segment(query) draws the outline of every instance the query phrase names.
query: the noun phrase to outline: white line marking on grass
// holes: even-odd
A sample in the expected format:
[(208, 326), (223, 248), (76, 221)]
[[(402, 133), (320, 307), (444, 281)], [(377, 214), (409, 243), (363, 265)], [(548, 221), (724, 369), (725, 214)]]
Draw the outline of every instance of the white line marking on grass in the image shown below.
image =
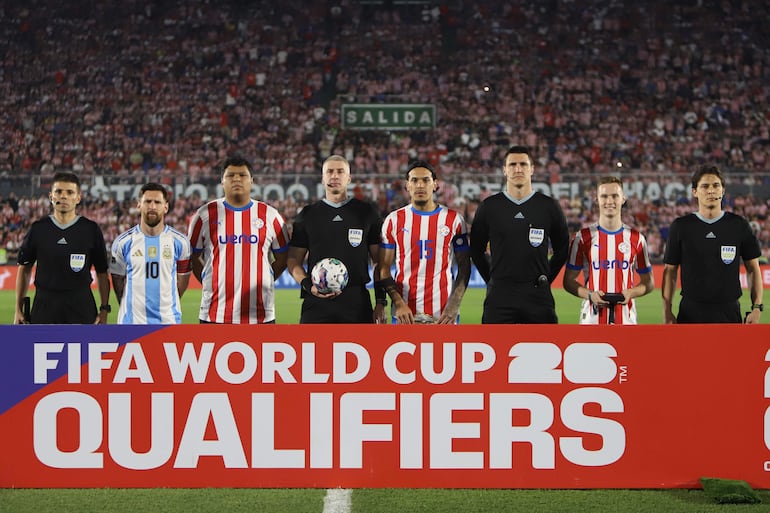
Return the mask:
[(324, 498), (324, 504), (323, 513), (350, 513), (351, 509), (351, 503), (352, 489), (345, 489), (336, 488), (332, 489), (328, 489)]

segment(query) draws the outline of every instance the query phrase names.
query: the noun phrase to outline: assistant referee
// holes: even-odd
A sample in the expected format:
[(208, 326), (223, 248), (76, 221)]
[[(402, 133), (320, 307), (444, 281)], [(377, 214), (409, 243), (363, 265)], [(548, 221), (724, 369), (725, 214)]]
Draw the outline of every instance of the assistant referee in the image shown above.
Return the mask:
[[(108, 262), (105, 243), (101, 230), (95, 222), (76, 214), (76, 208), (81, 200), (80, 179), (73, 173), (59, 172), (54, 175), (52, 187), (49, 197), (53, 207), (52, 215), (34, 222), (21, 245), (18, 259), (19, 269), (16, 285), (16, 301), (15, 324), (106, 324), (107, 316), (111, 309), (109, 303), (110, 286), (108, 275)], [(23, 309), (24, 299), (27, 294), (33, 267), (37, 263), (34, 280), (36, 292), (29, 320), (25, 319)], [(95, 269), (101, 304), (98, 311), (91, 288), (91, 267)]]

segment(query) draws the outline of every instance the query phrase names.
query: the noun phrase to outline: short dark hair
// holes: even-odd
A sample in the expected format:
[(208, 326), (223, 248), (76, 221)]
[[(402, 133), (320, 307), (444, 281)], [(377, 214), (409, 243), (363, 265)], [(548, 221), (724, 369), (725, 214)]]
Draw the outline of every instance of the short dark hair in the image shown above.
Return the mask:
[(514, 145), (509, 148), (504, 156), (503, 161), (505, 162), (508, 155), (513, 154), (526, 154), (529, 158), (531, 164), (534, 161), (530, 148), (526, 146), (520, 145)]
[(146, 191), (159, 191), (162, 193), (164, 201), (168, 202), (168, 190), (162, 185), (158, 183), (154, 182), (149, 182), (141, 187), (140, 192), (140, 199)]
[(76, 185), (78, 190), (80, 190), (81, 184), (79, 179), (77, 175), (71, 172), (56, 172), (53, 177), (52, 183), (58, 182), (71, 183)]
[(241, 155), (235, 154), (227, 157), (222, 166), (222, 173), (224, 174), (225, 170), (230, 166), (239, 167), (244, 166), (248, 169), (250, 174), (253, 174), (253, 169), (248, 159)]
[(700, 179), (705, 175), (714, 175), (718, 177), (723, 188), (725, 185), (725, 180), (719, 168), (715, 166), (711, 165), (703, 165), (693, 174), (692, 179), (692, 189), (697, 189)]
[(426, 161), (422, 160), (414, 160), (409, 163), (407, 167), (406, 175), (405, 176), (408, 181), (409, 177), (409, 174), (413, 169), (418, 168), (423, 168), (428, 169), (431, 173), (433, 180), (437, 180), (437, 176), (434, 168), (431, 164)]
[(609, 176), (605, 176), (599, 179), (598, 185), (611, 184), (617, 184), (621, 186), (622, 188), (622, 181), (619, 177), (611, 175)]

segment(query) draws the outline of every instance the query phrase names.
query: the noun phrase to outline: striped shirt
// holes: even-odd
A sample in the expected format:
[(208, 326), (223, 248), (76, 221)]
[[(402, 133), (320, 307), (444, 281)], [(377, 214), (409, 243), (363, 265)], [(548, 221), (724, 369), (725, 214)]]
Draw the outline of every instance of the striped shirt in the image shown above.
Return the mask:
[[(635, 287), (635, 272), (641, 274), (652, 272), (652, 266), (649, 256), (645, 237), (637, 230), (624, 225), (616, 232), (610, 232), (595, 224), (576, 232), (570, 247), (567, 265), (568, 269), (583, 271), (585, 279), (584, 285), (591, 290), (601, 290), (607, 293), (621, 293), (624, 289)], [(604, 308), (595, 310), (588, 300), (583, 300), (580, 319), (580, 324), (607, 324), (609, 308)], [(616, 305), (615, 324), (637, 324), (635, 302), (631, 298), (627, 305)]]
[(388, 249), (395, 249), (396, 281), (399, 291), (414, 314), (425, 313), (438, 319), (445, 307), (452, 290), (453, 281), (452, 268), (455, 251), (465, 251), (469, 250), (466, 225), (463, 218), (457, 211), (441, 206), (430, 212), (422, 212), (409, 205), (388, 214), (384, 222), (381, 233), (381, 247)]
[(180, 324), (182, 319), (177, 283), (177, 274), (185, 274), (190, 272), (191, 245), (186, 236), (167, 225), (161, 234), (154, 236), (145, 235), (138, 225), (120, 235), (112, 244), (110, 270), (112, 274), (125, 276), (126, 280), (117, 319), (118, 324)]
[(216, 323), (251, 324), (275, 321), (274, 277), (271, 265), (273, 254), (288, 250), (288, 229), (284, 220), (276, 209), (262, 202), (253, 200), (246, 206), (237, 208), (230, 205), (221, 198), (200, 207), (191, 220), (189, 233), (193, 252), (204, 252), (203, 287), (199, 317), (203, 321)]

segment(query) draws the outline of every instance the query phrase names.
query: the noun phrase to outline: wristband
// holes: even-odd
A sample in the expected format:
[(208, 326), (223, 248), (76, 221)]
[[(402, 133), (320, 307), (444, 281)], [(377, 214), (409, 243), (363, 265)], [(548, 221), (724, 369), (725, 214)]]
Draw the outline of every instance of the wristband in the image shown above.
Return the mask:
[(306, 276), (300, 283), (301, 288), (307, 293), (311, 293), (312, 287), (313, 286), (311, 278)]

